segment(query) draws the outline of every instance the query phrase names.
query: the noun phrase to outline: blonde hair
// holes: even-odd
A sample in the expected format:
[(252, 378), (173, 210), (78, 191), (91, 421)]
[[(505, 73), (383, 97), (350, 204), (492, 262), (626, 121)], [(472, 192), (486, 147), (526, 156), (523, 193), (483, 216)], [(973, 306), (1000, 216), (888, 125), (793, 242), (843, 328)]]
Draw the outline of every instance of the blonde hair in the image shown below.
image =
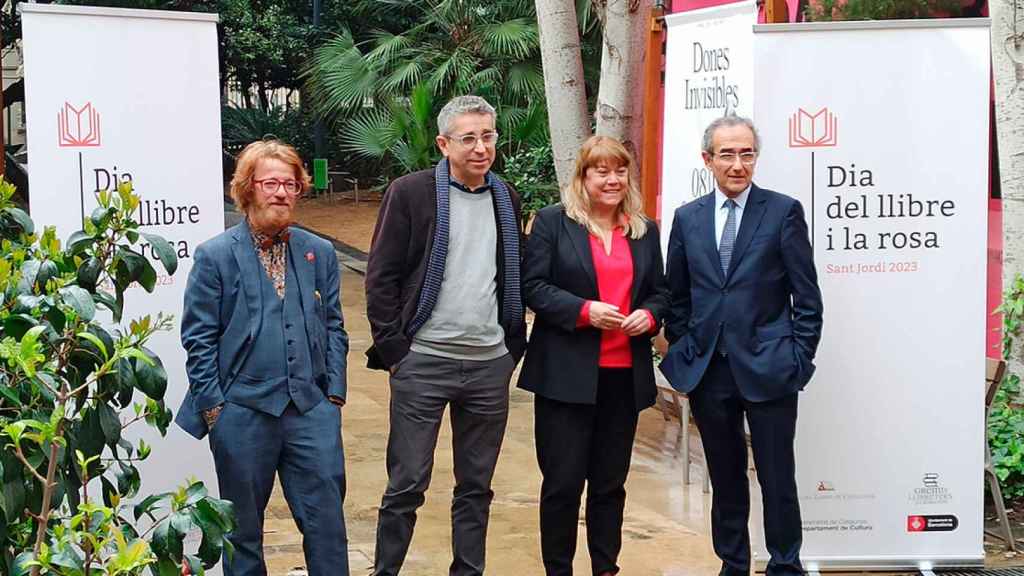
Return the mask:
[(230, 185), (230, 195), (241, 212), (246, 213), (253, 202), (255, 171), (260, 161), (266, 159), (275, 159), (283, 162), (291, 166), (302, 192), (307, 191), (311, 185), (311, 179), (294, 147), (277, 140), (262, 140), (253, 142), (246, 146), (238, 157), (234, 173)]
[[(603, 238), (607, 232), (601, 229), (590, 217), (590, 198), (584, 184), (587, 170), (604, 163), (627, 168), (630, 172), (634, 164), (632, 156), (620, 142), (610, 137), (595, 135), (586, 140), (579, 151), (571, 183), (562, 192), (562, 201), (566, 214), (572, 219), (587, 228), (590, 233)], [(642, 238), (646, 232), (648, 219), (643, 212), (643, 199), (631, 176), (627, 176), (625, 196), (619, 205), (618, 218), (627, 237), (634, 239)]]

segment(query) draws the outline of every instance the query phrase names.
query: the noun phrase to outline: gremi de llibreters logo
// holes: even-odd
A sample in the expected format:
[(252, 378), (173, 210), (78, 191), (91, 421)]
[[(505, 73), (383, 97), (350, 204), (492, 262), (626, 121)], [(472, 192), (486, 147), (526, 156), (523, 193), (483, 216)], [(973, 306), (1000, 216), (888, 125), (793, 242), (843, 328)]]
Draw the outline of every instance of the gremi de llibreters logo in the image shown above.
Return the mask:
[(939, 473), (929, 472), (922, 475), (921, 486), (916, 487), (908, 494), (908, 501), (915, 505), (936, 505), (949, 504), (953, 499), (952, 491), (941, 485)]
[(958, 520), (956, 516), (952, 515), (912, 515), (907, 517), (907, 532), (911, 533), (926, 532), (947, 532), (956, 530), (958, 526)]
[(101, 144), (100, 116), (97, 110), (93, 107), (92, 103), (88, 102), (77, 108), (66, 101), (57, 116), (58, 132), (58, 143), (61, 148), (99, 147)]
[(837, 145), (837, 129), (838, 123), (834, 114), (827, 107), (823, 107), (814, 114), (800, 107), (789, 119), (789, 146), (793, 148), (804, 148), (833, 147)]

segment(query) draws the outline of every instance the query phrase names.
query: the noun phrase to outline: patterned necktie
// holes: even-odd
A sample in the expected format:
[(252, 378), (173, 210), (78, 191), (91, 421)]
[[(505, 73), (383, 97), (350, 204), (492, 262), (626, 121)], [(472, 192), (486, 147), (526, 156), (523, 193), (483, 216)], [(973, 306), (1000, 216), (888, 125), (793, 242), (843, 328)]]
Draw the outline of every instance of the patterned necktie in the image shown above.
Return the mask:
[(728, 214), (719, 245), (720, 258), (723, 274), (727, 274), (728, 272), (736, 235), (736, 213), (737, 203), (732, 199), (728, 199), (724, 202), (724, 206), (728, 209)]

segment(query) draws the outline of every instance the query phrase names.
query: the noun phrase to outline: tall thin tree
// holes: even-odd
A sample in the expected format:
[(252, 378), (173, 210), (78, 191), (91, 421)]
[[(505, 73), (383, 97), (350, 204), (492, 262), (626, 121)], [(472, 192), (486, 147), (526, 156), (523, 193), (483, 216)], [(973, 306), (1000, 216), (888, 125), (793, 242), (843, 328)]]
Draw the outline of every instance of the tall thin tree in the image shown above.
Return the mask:
[(540, 37), (540, 43), (552, 149), (559, 185), (564, 188), (570, 180), (576, 154), (581, 144), (590, 134), (590, 123), (587, 112), (587, 103), (576, 9), (573, 0), (536, 0), (536, 8)]
[(648, 29), (650, 22), (651, 0), (607, 0), (604, 8), (602, 54), (600, 85), (595, 113), (597, 133), (619, 139), (639, 159), (642, 140), (643, 67)]
[[(1000, 190), (1002, 195), (1004, 252), (1003, 259), (1003, 276), (1004, 286), (1008, 286), (1017, 274), (1024, 274), (1024, 154), (1020, 154), (1024, 147), (1024, 9), (1019, 0), (990, 0), (992, 59), (995, 84), (995, 116), (999, 155)], [(1010, 369), (1019, 374), (1023, 367), (1018, 363)]]

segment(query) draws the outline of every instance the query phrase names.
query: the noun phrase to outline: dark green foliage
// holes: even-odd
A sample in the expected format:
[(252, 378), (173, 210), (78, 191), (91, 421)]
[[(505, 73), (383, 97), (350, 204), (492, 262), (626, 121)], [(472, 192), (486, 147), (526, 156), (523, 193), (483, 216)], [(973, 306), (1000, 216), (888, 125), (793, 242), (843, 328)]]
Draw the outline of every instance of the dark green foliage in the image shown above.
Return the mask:
[[(172, 327), (171, 319), (161, 315), (120, 323), (125, 291), (135, 285), (152, 291), (156, 277), (154, 263), (135, 248), (141, 236), (154, 247), (168, 245), (160, 236), (140, 233), (132, 217), (140, 202), (127, 183), (116, 191), (99, 193), (99, 206), (62, 248), (51, 227), (37, 235), (32, 221), (10, 207), (14, 187), (0, 181), (0, 290), (3, 294), (0, 323), (0, 575), (40, 573), (76, 576), (87, 573), (140, 574), (148, 568), (155, 574), (180, 574), (183, 563), (191, 565), (195, 575), (218, 560), (233, 526), (230, 504), (208, 497), (201, 482), (191, 481), (177, 491), (144, 498), (129, 517), (128, 501), (137, 498), (141, 480), (136, 463), (149, 457), (151, 449), (142, 439), (133, 444), (124, 430), (141, 421), (165, 434), (172, 418), (163, 401), (168, 379), (159, 358), (144, 346), (155, 333)], [(199, 556), (188, 558), (183, 549), (184, 536), (193, 530), (203, 533)], [(178, 260), (172, 250), (157, 250), (157, 259), (168, 274), (175, 272)], [(143, 533), (133, 525), (144, 514), (152, 528)], [(110, 327), (108, 312), (120, 327)]]
[(805, 15), (808, 21), (886, 20), (893, 19), (914, 19), (961, 16), (961, 3), (957, 0), (816, 0), (808, 3)]
[[(1024, 498), (1024, 403), (1021, 396), (1021, 376), (1009, 369), (993, 402), (988, 422), (988, 439), (994, 466), (1004, 497), (1010, 500)], [(1002, 303), (997, 310), (1003, 317), (1003, 358), (1009, 363), (1014, 357), (1015, 350), (1020, 348), (1019, 340), (1024, 322), (1024, 277), (1018, 275), (1004, 293)]]
[(550, 143), (525, 149), (505, 158), (503, 177), (514, 185), (520, 196), (524, 217), (546, 206), (559, 201), (559, 192)]

